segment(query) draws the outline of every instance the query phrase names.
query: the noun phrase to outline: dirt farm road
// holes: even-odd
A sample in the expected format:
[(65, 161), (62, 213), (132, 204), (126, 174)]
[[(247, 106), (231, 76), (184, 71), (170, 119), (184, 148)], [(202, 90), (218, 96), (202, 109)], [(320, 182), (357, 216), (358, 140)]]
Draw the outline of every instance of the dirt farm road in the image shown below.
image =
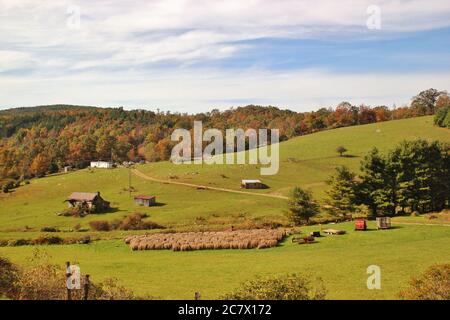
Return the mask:
[[(151, 181), (165, 184), (169, 184), (180, 185), (198, 189), (208, 190), (212, 190), (224, 192), (235, 193), (256, 196), (260, 196), (288, 200), (289, 198), (285, 196), (280, 195), (264, 194), (253, 192), (242, 191), (224, 188), (207, 186), (189, 183), (162, 179), (155, 178), (148, 175), (136, 169), (132, 169), (132, 173), (137, 176), (143, 179)], [(401, 222), (393, 221), (392, 224), (405, 225), (412, 225), (435, 226), (441, 226), (450, 227), (450, 224), (444, 223), (445, 224), (433, 223), (423, 223), (405, 222)]]
[(225, 192), (242, 194), (256, 196), (275, 198), (287, 200), (288, 197), (280, 195), (264, 194), (253, 192), (242, 191), (224, 188), (207, 186), (189, 183), (169, 180), (160, 179), (152, 177), (136, 169), (132, 169), (132, 173), (137, 176), (143, 179), (151, 181), (160, 183), (169, 184), (180, 185), (198, 189), (207, 190), (211, 190)]

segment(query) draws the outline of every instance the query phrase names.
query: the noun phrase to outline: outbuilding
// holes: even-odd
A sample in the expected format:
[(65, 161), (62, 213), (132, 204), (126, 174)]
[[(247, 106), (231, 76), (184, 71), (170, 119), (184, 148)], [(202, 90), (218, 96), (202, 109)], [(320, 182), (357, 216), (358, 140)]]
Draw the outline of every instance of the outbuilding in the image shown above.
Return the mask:
[(247, 189), (263, 189), (264, 187), (263, 183), (259, 180), (242, 180), (241, 183), (241, 187)]
[(360, 218), (355, 220), (355, 231), (363, 231), (367, 230), (367, 224), (365, 219)]
[(156, 203), (156, 198), (155, 196), (137, 195), (139, 196), (135, 196), (134, 199), (135, 204), (137, 204), (143, 206), (148, 206), (146, 207), (154, 206)]
[(391, 218), (389, 217), (378, 217), (376, 218), (377, 224), (377, 229), (387, 229), (391, 228)]
[(108, 169), (113, 168), (113, 163), (108, 161), (91, 161), (90, 166), (92, 168), (103, 168)]
[(110, 202), (106, 201), (100, 196), (100, 192), (93, 193), (79, 192), (73, 192), (66, 200), (70, 207), (79, 207), (84, 208), (89, 211), (93, 210), (100, 212), (110, 208)]

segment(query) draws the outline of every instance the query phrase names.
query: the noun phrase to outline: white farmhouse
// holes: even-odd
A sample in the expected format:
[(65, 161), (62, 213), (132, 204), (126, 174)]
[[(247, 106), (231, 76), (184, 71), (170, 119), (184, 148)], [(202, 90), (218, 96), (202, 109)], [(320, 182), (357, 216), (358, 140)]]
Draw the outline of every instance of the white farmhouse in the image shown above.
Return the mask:
[(92, 168), (104, 168), (108, 169), (113, 168), (113, 164), (112, 162), (104, 161), (91, 161), (90, 166)]

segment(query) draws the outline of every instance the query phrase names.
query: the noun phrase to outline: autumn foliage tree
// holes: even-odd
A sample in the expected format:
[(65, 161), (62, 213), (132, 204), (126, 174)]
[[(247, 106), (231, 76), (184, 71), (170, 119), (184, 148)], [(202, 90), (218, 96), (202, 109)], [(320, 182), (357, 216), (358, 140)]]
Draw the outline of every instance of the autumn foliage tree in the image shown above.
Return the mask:
[(449, 123), (441, 119), (448, 119), (447, 112), (449, 97), (445, 92), (431, 89), (420, 93), (413, 99), (410, 107), (406, 106), (390, 109), (384, 106), (371, 107), (366, 105), (355, 106), (348, 102), (342, 102), (334, 109), (330, 107), (323, 107), (315, 111), (301, 113), (270, 106), (264, 107), (252, 105), (221, 111), (215, 109), (205, 113), (187, 114), (142, 110), (127, 111), (122, 108), (99, 108), (61, 105), (11, 109), (0, 111), (0, 184), (8, 179), (21, 180), (60, 170), (67, 165), (83, 169), (93, 160), (132, 161), (157, 161), (169, 159), (173, 142), (169, 140), (171, 134), (177, 127), (191, 130), (194, 120), (202, 121), (204, 129), (215, 128), (224, 132), (227, 128), (258, 129), (263, 128), (280, 130), (280, 141), (326, 129), (398, 119), (429, 114), (439, 110), (439, 123)]
[(46, 155), (42, 154), (38, 154), (33, 160), (30, 167), (31, 174), (32, 174), (37, 177), (39, 177), (44, 176), (47, 171), (49, 168), (50, 160)]

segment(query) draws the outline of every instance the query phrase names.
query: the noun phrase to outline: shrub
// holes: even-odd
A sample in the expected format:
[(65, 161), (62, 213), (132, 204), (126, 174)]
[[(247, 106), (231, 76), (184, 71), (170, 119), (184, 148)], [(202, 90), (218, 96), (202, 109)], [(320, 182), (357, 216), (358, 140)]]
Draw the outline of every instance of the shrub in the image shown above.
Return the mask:
[(82, 208), (76, 207), (72, 208), (68, 208), (68, 209), (63, 211), (60, 213), (58, 213), (59, 216), (72, 217), (83, 217), (88, 214), (88, 212)]
[(63, 269), (57, 266), (49, 264), (40, 264), (26, 269), (21, 272), (18, 280), (15, 284), (15, 294), (9, 297), (16, 300), (62, 300), (66, 298), (65, 277), (65, 273)]
[(84, 237), (67, 238), (63, 240), (63, 243), (66, 244), (88, 244), (92, 241), (91, 240), (90, 236), (82, 236)]
[(108, 222), (109, 221), (91, 221), (89, 224), (92, 229), (96, 231), (108, 231), (110, 230), (110, 226)]
[(442, 264), (429, 267), (422, 275), (416, 278), (412, 278), (410, 281), (409, 287), (400, 293), (399, 295), (402, 299), (413, 300), (450, 300), (450, 264)]
[[(7, 279), (6, 273), (0, 273), (0, 291), (3, 278), (11, 290), (4, 292), (7, 298), (19, 300), (65, 300), (67, 296), (66, 280), (65, 269), (60, 266), (47, 263), (41, 263), (33, 266), (17, 272), (14, 266), (8, 268), (12, 270)], [(116, 279), (107, 279), (98, 284), (91, 282), (88, 298), (90, 300), (115, 300), (150, 299), (153, 297), (138, 297), (130, 290), (120, 285)], [(72, 300), (79, 300), (83, 299), (84, 290), (72, 290), (71, 295)], [(2, 267), (3, 260), (0, 260), (0, 266)], [(81, 275), (82, 280), (85, 275)]]
[(138, 299), (131, 290), (124, 287), (119, 284), (117, 278), (108, 278), (102, 282), (97, 285), (94, 285), (94, 296), (96, 300), (133, 300)]
[(143, 221), (143, 219), (147, 216), (139, 213), (134, 213), (124, 218), (118, 226), (117, 229), (124, 230), (142, 230), (159, 229), (163, 229), (164, 227), (154, 222), (150, 221)]
[(41, 227), (41, 232), (59, 232), (59, 230), (53, 227), (43, 227), (42, 229)]
[(243, 283), (241, 287), (234, 292), (224, 295), (221, 299), (230, 300), (323, 300), (326, 296), (326, 290), (322, 280), (318, 278), (316, 279), (314, 285), (310, 278), (296, 274), (287, 275), (270, 278), (257, 278)]
[(122, 221), (117, 219), (110, 222), (106, 221), (94, 221), (90, 222), (90, 225), (93, 230), (99, 231), (122, 230), (142, 230), (159, 229), (163, 229), (164, 227), (154, 222), (150, 221), (142, 221), (146, 216), (145, 214), (135, 213), (125, 217)]
[(139, 230), (142, 224), (142, 217), (139, 213), (135, 213), (128, 216), (123, 219), (119, 226), (119, 229), (126, 230)]
[(143, 221), (140, 230), (144, 230), (159, 229), (164, 229), (164, 227), (163, 226), (156, 223), (152, 221)]
[(29, 245), (33, 242), (31, 240), (27, 239), (17, 239), (15, 240), (9, 240), (8, 242), (8, 246), (24, 246)]
[(18, 271), (17, 267), (13, 264), (6, 258), (0, 257), (0, 296), (8, 296), (12, 294), (14, 289), (14, 284), (17, 280), (18, 276)]
[(10, 188), (8, 184), (6, 184), (2, 186), (2, 189), (3, 193), (8, 193), (11, 188)]
[(37, 245), (46, 245), (61, 244), (63, 243), (63, 239), (57, 236), (40, 236), (32, 241), (32, 244)]

